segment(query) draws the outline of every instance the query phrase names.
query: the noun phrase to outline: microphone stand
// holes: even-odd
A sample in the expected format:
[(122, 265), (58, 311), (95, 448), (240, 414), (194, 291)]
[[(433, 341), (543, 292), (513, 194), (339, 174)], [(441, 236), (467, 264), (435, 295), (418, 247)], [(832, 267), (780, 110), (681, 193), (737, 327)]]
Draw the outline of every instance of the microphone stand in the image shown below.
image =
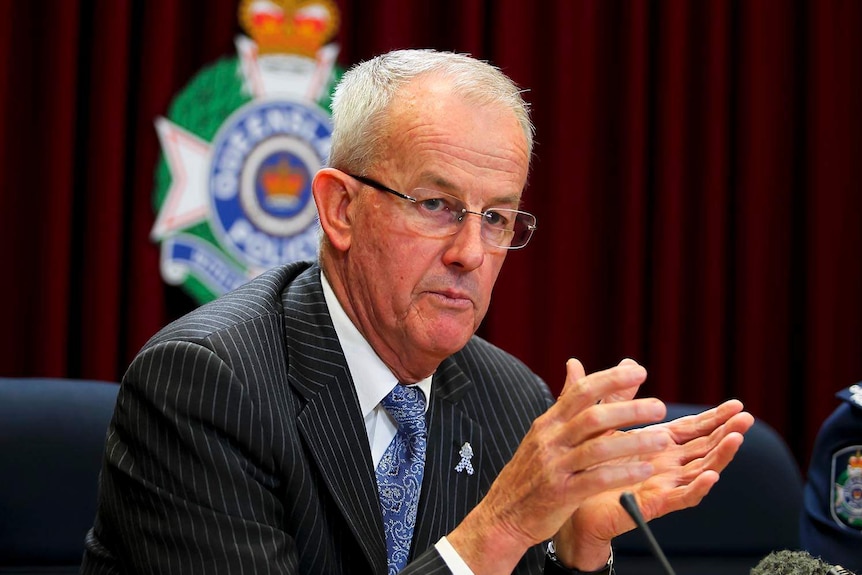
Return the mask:
[(666, 572), (670, 575), (675, 575), (674, 571), (656, 540), (651, 530), (645, 521), (632, 493), (628, 492), (624, 492), (620, 497), (620, 503), (646, 537), (650, 548), (655, 557), (659, 560)]

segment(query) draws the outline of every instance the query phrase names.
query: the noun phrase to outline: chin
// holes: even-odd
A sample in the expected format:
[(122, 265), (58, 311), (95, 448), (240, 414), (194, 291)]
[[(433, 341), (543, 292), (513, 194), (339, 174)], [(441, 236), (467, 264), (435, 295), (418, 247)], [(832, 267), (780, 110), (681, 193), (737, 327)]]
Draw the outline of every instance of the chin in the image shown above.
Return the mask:
[(461, 350), (468, 342), (475, 331), (467, 331), (462, 328), (455, 330), (442, 330), (436, 334), (429, 342), (429, 348), (433, 350), (435, 354), (447, 357)]

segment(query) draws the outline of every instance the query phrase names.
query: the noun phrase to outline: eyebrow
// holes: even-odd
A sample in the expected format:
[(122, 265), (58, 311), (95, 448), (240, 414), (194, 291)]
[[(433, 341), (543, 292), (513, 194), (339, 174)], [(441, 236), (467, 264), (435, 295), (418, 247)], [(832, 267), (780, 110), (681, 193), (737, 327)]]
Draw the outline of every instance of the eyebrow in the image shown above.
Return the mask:
[[(459, 187), (440, 175), (432, 172), (424, 172), (420, 175), (419, 182), (428, 182), (427, 185), (432, 186), (452, 195), (456, 195), (455, 192), (459, 191)], [(490, 199), (486, 205), (492, 207), (500, 207), (506, 205), (514, 205), (517, 209), (521, 204), (521, 194), (508, 194), (510, 195), (497, 196)], [(419, 184), (421, 186), (426, 184)]]

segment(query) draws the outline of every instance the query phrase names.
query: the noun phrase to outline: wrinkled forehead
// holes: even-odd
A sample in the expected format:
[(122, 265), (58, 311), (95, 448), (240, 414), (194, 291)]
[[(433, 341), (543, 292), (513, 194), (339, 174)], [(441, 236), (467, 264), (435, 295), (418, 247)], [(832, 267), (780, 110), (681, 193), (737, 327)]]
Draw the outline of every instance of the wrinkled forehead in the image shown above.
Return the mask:
[(429, 185), (450, 193), (476, 188), (482, 181), (507, 196), (520, 195), (526, 182), (529, 165), (528, 144), (518, 119), (511, 109), (497, 101), (480, 102), (449, 90), (446, 85), (426, 79), (406, 86), (401, 97), (394, 100), (390, 108), (389, 123), (384, 131), (386, 167), (393, 171), (410, 177), (410, 181), (401, 181), (399, 185)]

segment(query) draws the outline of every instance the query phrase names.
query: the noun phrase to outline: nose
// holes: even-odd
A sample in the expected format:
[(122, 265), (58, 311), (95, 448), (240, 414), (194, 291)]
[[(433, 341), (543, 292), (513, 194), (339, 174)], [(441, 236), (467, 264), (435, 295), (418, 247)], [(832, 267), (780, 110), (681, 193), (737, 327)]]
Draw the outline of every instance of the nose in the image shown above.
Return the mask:
[[(461, 268), (468, 271), (478, 268), (483, 263), (486, 252), (486, 246), (483, 240), (481, 227), (482, 223), (481, 214), (464, 210), (461, 221), (460, 228), (453, 236), (443, 255), (444, 263)], [(467, 217), (472, 214), (478, 215), (479, 218)]]

